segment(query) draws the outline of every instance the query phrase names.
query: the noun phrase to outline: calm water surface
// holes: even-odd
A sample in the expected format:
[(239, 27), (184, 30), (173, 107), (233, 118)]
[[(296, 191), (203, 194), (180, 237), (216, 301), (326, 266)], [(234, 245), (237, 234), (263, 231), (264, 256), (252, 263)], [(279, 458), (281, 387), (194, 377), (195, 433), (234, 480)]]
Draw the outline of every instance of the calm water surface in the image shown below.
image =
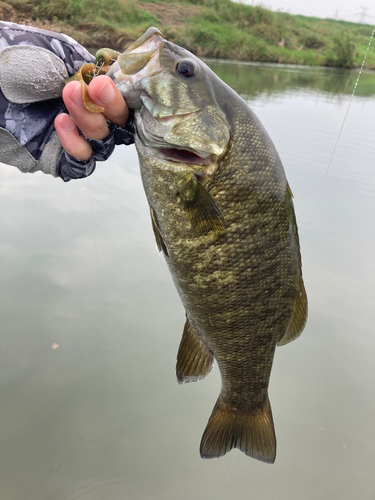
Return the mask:
[(236, 450), (218, 460), (204, 461), (198, 456), (200, 439), (221, 387), (217, 369), (202, 383), (178, 385), (175, 378), (175, 360), (184, 322), (184, 312), (162, 256), (157, 255), (134, 147), (119, 147), (109, 161), (99, 165), (91, 179), (67, 183), (41, 174), (23, 175), (11, 167), (0, 167), (0, 492), (0, 500), (244, 500), (253, 499), (270, 500), (372, 500), (375, 496), (375, 263), (375, 73), (363, 73), (331, 162), (336, 142), (347, 111), (357, 72), (210, 61), (212, 68), (248, 101), (267, 129), (281, 156), (293, 192), (300, 233), (305, 282), (309, 298), (309, 320), (303, 335), (295, 342), (277, 350), (269, 389), (278, 442), (277, 462), (272, 466), (255, 461)]

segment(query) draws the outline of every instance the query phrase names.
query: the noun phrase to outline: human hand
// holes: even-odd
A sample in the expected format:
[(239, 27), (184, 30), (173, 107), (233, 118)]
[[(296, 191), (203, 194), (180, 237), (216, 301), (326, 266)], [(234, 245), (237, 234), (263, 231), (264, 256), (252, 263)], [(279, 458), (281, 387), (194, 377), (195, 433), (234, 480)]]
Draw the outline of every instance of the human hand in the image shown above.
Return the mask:
[[(91, 146), (84, 136), (90, 139), (101, 140), (105, 138), (110, 132), (107, 123), (107, 119), (117, 125), (125, 125), (129, 116), (129, 111), (125, 101), (121, 94), (111, 79), (103, 74), (94, 78), (90, 83), (88, 87), (88, 91), (90, 99), (93, 103), (105, 108), (104, 113), (91, 113), (83, 106), (82, 96), (81, 83), (77, 81), (70, 82), (63, 88), (63, 100), (70, 114), (60, 113), (55, 120), (55, 128), (61, 143), (67, 153), (78, 160), (83, 161), (87, 160), (91, 157), (93, 152)], [(79, 134), (78, 127), (81, 131), (83, 136)]]

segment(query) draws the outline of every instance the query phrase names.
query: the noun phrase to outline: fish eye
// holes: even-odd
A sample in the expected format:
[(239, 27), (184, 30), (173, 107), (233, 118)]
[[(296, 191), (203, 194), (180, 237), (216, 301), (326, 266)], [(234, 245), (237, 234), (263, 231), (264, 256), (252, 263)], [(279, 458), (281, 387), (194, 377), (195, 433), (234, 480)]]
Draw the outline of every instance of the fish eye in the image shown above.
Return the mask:
[(186, 78), (190, 78), (194, 76), (197, 73), (198, 69), (194, 61), (186, 59), (182, 59), (177, 63), (176, 67), (176, 71), (181, 75)]

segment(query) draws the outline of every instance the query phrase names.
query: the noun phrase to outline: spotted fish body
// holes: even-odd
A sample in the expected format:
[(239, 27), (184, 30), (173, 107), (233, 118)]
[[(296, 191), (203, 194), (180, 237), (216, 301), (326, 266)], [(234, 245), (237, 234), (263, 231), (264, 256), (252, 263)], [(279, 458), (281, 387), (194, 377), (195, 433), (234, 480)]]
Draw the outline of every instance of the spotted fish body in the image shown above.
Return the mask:
[[(307, 301), (302, 278), (299, 244), (291, 192), (279, 157), (267, 133), (247, 104), (195, 56), (163, 39), (157, 30), (151, 29), (127, 51), (110, 74), (128, 102), (135, 110), (137, 129), (136, 145), (139, 156), (142, 178), (151, 213), (152, 223), (158, 247), (164, 254), (176, 287), (186, 311), (186, 322), (177, 358), (177, 377), (180, 383), (203, 379), (212, 368), (213, 359), (217, 360), (222, 380), (222, 389), (201, 441), (201, 457), (208, 458), (222, 456), (235, 446), (256, 459), (271, 463), (275, 460), (276, 442), (270, 404), (267, 393), (275, 348), (294, 339), (302, 332), (307, 317)], [(127, 71), (126, 58), (131, 56), (133, 62), (137, 55), (144, 60), (135, 71)]]

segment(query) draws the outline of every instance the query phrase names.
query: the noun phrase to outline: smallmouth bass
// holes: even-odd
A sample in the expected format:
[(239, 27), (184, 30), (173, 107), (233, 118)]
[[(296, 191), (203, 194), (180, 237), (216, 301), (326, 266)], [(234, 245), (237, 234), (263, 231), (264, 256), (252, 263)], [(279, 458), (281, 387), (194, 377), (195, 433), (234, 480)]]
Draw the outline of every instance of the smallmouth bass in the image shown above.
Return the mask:
[(121, 55), (107, 73), (114, 81), (135, 114), (137, 134), (136, 141), (144, 187), (150, 208), (151, 220), (158, 248), (164, 254), (176, 287), (186, 311), (186, 321), (177, 357), (177, 379), (181, 383), (202, 379), (212, 370), (213, 359), (217, 361), (222, 381), (221, 392), (203, 435), (200, 450), (202, 458), (220, 457), (233, 448), (238, 448), (251, 457), (272, 464), (276, 455), (276, 441), (268, 390), (269, 380), (276, 346), (288, 343), (300, 335), (307, 320), (307, 299), (302, 277), (298, 233), (291, 192), (279, 157), (265, 129), (246, 103), (193, 54), (164, 39), (157, 29), (151, 28)]

